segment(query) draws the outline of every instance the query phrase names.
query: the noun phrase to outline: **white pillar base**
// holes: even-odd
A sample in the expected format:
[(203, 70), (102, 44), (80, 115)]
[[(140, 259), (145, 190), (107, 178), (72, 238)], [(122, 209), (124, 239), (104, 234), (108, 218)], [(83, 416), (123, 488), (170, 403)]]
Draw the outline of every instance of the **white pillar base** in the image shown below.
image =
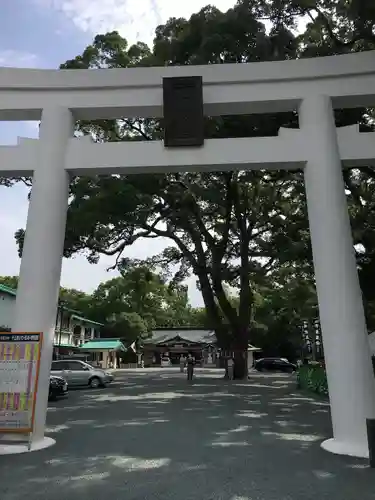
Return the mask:
[(25, 453), (30, 452), (37, 451), (53, 446), (56, 442), (55, 440), (49, 437), (44, 437), (43, 439), (32, 442), (31, 448), (29, 449), (27, 444), (22, 443), (4, 444), (0, 444), (0, 455), (8, 455)]
[(359, 443), (351, 443), (340, 441), (334, 438), (325, 440), (321, 443), (321, 447), (326, 451), (336, 454), (349, 456), (361, 458), (369, 458), (368, 444), (362, 445)]

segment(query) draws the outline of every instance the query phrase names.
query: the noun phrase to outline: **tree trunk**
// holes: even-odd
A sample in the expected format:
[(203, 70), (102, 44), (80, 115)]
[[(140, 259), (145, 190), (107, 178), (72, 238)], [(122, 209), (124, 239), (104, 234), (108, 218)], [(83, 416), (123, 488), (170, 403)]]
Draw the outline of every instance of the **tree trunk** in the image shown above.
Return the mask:
[(248, 358), (247, 354), (248, 346), (248, 329), (243, 327), (237, 334), (234, 338), (233, 350), (234, 364), (234, 379), (247, 379), (248, 375)]
[(247, 350), (248, 349), (244, 350), (235, 350), (234, 353), (234, 379), (240, 380), (247, 379), (248, 375), (247, 351)]

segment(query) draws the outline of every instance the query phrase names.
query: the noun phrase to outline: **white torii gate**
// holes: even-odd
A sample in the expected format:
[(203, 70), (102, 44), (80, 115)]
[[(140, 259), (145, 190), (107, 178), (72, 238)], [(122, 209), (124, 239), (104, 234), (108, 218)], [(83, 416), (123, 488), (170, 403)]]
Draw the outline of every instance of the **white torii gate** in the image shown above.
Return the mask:
[[(48, 387), (63, 250), (70, 175), (125, 174), (188, 171), (256, 169), (304, 169), (313, 256), (330, 396), (333, 436), (321, 445), (330, 452), (363, 457), (368, 456), (366, 418), (375, 418), (375, 381), (372, 370), (367, 334), (342, 174), (342, 167), (375, 165), (375, 134), (360, 133), (357, 126), (335, 129), (332, 109), (375, 105), (375, 51), (362, 53), (305, 60), (224, 65), (96, 70), (52, 70), (0, 69), (0, 120), (41, 120), (39, 140), (20, 139), (18, 145), (0, 147), (0, 176), (33, 175), (33, 186), (29, 209), (16, 303), (13, 331), (42, 331), (45, 335), (41, 364), (32, 450), (52, 445), (53, 440), (44, 436), (47, 407)], [(297, 110), (299, 114), (299, 130), (281, 129), (277, 137), (207, 140), (202, 148), (165, 149), (162, 142), (96, 144), (87, 138), (73, 138), (74, 120), (81, 119), (162, 116), (162, 77), (202, 75), (205, 115), (262, 113)]]

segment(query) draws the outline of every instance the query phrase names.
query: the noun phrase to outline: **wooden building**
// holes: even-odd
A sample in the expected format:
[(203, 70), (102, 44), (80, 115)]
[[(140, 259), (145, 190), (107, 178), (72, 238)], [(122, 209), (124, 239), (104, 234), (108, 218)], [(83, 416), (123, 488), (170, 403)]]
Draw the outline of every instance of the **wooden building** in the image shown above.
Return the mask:
[(182, 355), (186, 356), (190, 353), (195, 357), (196, 361), (206, 365), (215, 365), (217, 357), (216, 338), (215, 332), (211, 330), (185, 328), (181, 328), (175, 329), (154, 329), (150, 338), (143, 340), (142, 352), (142, 356), (145, 367), (154, 366), (159, 366), (165, 364), (177, 365)]

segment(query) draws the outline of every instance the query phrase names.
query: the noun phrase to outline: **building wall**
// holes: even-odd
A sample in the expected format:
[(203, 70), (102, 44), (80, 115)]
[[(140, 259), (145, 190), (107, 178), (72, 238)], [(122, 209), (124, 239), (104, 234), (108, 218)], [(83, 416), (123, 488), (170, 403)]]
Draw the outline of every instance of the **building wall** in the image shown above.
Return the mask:
[(66, 344), (72, 345), (72, 334), (70, 333), (65, 332), (61, 332), (61, 341), (60, 338), (60, 333), (58, 330), (56, 331), (55, 332), (54, 342), (57, 346), (59, 344), (64, 345), (68, 345)]
[(13, 320), (15, 307), (15, 301), (16, 297), (6, 293), (0, 292), (0, 326), (4, 326), (10, 328), (12, 327)]
[[(61, 339), (61, 344), (67, 344), (74, 345), (73, 338), (73, 328), (78, 325), (80, 342), (77, 345), (81, 344), (88, 340), (92, 339), (96, 337), (100, 337), (100, 329), (98, 326), (94, 326), (88, 323), (86, 325), (76, 322), (70, 318), (71, 314), (64, 310), (63, 317)], [(0, 325), (8, 328), (12, 328), (15, 309), (16, 296), (0, 291)], [(60, 324), (61, 320), (59, 311), (58, 313), (56, 329), (55, 330), (54, 343), (59, 345), (60, 337)]]

